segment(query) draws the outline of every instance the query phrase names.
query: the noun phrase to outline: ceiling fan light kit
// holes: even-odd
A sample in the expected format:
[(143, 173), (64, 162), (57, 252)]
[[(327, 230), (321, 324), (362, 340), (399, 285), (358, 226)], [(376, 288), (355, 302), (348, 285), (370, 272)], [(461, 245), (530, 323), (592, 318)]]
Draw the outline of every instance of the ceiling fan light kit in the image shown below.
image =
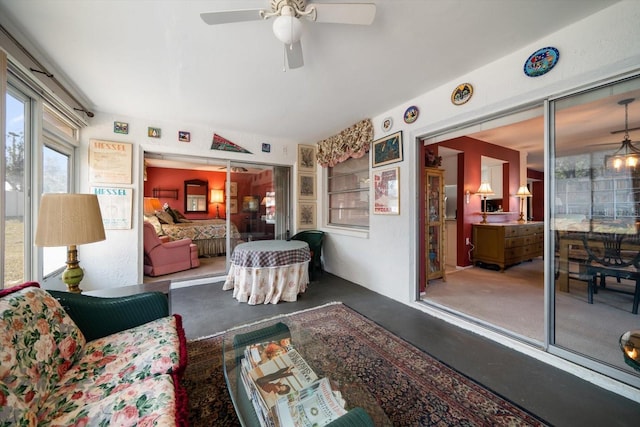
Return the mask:
[(369, 25), (373, 23), (377, 6), (373, 3), (315, 3), (307, 4), (306, 0), (269, 0), (270, 11), (257, 9), (235, 10), (200, 13), (202, 20), (209, 25), (215, 25), (256, 20), (264, 20), (275, 17), (272, 27), (273, 32), (277, 39), (289, 47), (286, 54), (288, 65), (290, 69), (298, 68), (303, 66), (302, 48), (299, 42), (302, 36), (302, 24), (299, 18), (304, 17), (311, 21), (322, 23)]

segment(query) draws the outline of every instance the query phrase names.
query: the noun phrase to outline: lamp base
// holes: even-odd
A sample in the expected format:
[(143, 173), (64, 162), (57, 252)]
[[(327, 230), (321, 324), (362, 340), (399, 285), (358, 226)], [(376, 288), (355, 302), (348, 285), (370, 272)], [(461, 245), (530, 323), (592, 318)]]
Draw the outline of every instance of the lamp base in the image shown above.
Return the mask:
[(524, 217), (524, 212), (521, 211), (520, 214), (520, 216), (518, 220), (519, 223), (525, 223), (526, 221)]
[(84, 276), (84, 272), (79, 266), (79, 262), (77, 258), (77, 249), (75, 245), (68, 246), (68, 248), (66, 265), (68, 265), (62, 275), (62, 280), (67, 286), (68, 291), (72, 293), (81, 293), (83, 289), (80, 289), (79, 284), (82, 280)]
[(487, 224), (488, 223), (487, 219), (487, 215), (486, 212), (483, 212), (482, 215), (482, 221), (479, 223), (483, 224)]

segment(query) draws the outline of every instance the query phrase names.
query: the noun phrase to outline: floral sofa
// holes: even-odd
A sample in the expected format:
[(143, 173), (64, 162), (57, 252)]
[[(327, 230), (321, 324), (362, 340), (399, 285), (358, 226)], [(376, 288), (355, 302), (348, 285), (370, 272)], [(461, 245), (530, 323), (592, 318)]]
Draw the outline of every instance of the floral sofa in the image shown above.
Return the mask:
[(41, 289), (37, 283), (31, 282), (10, 289), (0, 290), (0, 425), (33, 426), (188, 426), (186, 393), (180, 385), (180, 378), (186, 366), (186, 343), (180, 315), (169, 316), (167, 297), (160, 293), (148, 293), (119, 298), (100, 298)]

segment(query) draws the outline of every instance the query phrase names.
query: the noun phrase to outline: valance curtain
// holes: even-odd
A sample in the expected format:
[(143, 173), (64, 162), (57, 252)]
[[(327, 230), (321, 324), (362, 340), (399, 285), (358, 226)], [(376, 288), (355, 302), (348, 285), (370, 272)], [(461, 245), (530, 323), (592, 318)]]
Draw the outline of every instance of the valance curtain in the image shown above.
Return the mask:
[(365, 119), (344, 130), (338, 134), (317, 143), (317, 161), (323, 167), (332, 167), (346, 160), (351, 157), (355, 158), (359, 158), (369, 151), (373, 136), (373, 127), (370, 119)]

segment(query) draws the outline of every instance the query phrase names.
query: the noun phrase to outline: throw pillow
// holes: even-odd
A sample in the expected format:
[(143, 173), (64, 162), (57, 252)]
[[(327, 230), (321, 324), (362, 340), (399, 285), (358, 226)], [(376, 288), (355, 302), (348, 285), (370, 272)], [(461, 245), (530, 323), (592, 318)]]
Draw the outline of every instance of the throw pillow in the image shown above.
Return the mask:
[(155, 214), (156, 216), (159, 220), (161, 224), (174, 224), (174, 221), (171, 215), (166, 212), (162, 211), (157, 211)]
[(144, 217), (145, 221), (146, 221), (153, 225), (157, 235), (160, 236), (164, 235), (164, 230), (163, 232), (162, 226), (158, 218), (154, 215), (145, 215)]

